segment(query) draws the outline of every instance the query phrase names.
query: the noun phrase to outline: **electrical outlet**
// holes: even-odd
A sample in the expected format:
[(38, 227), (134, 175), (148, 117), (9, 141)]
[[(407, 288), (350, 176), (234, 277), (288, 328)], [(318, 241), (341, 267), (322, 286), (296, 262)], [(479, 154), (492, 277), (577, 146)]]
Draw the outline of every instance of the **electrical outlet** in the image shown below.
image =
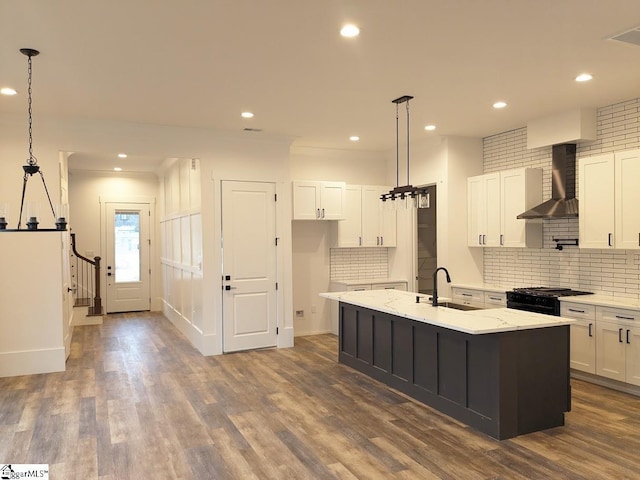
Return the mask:
[(300, 318), (303, 317), (304, 317), (304, 310), (297, 310), (295, 311), (296, 317)]

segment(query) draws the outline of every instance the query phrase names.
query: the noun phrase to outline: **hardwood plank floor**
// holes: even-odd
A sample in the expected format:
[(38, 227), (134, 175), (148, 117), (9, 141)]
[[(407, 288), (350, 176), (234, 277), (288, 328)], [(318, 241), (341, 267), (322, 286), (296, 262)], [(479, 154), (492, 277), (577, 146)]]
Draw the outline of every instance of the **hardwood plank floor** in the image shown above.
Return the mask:
[(297, 338), (295, 348), (261, 350), (204, 358), (162, 315), (155, 313), (109, 315), (102, 326), (75, 327), (66, 372), (0, 379), (0, 463), (50, 463), (51, 479), (124, 479), (136, 477), (202, 479), (640, 479), (640, 398), (574, 380), (572, 411), (566, 415), (566, 426), (500, 442), (475, 431), (337, 362), (337, 338), (331, 334)]

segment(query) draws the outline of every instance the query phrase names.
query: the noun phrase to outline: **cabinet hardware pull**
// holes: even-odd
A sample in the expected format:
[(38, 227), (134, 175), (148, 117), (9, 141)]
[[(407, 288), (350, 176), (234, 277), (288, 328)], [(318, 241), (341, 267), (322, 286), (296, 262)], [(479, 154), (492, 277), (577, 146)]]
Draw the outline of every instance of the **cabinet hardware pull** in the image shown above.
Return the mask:
[(608, 246), (612, 246), (612, 233), (609, 233), (608, 236)]
[(382, 246), (384, 245), (384, 241), (382, 240), (384, 240), (382, 236), (380, 238), (380, 245)]
[(359, 237), (359, 246), (362, 246), (362, 237)]
[(630, 331), (628, 328), (626, 331), (626, 343), (629, 344), (630, 344), (630, 339), (629, 337)]
[(500, 244), (501, 246), (504, 245), (503, 239), (504, 235), (502, 234), (500, 234)]
[(326, 209), (322, 208), (322, 218), (325, 218), (325, 210)]
[(490, 297), (489, 296), (490, 300), (500, 301), (503, 299), (499, 297)]
[(318, 207), (316, 214), (316, 218), (318, 218), (319, 220), (320, 216), (320, 210)]
[(640, 247), (640, 231), (638, 234), (638, 244)]
[(376, 243), (378, 247), (380, 244), (380, 237), (376, 237)]
[(484, 234), (482, 235), (483, 239), (482, 244), (485, 245), (486, 245), (486, 235)]
[(472, 294), (465, 293), (461, 293), (462, 296), (471, 297), (472, 297)]
[(623, 329), (621, 328), (619, 328), (619, 343), (622, 343), (623, 342), (622, 337), (622, 333)]
[(568, 308), (568, 311), (578, 313), (585, 313), (585, 311), (584, 310), (580, 310), (571, 308)]
[(618, 315), (614, 316), (618, 319), (627, 320), (635, 320), (635, 317), (630, 317)]
[(478, 235), (478, 244), (481, 245), (482, 245), (482, 235), (480, 235), (482, 234)]
[(594, 324), (590, 323), (589, 322), (588, 329), (588, 336), (590, 337), (594, 336), (592, 334), (592, 325)]

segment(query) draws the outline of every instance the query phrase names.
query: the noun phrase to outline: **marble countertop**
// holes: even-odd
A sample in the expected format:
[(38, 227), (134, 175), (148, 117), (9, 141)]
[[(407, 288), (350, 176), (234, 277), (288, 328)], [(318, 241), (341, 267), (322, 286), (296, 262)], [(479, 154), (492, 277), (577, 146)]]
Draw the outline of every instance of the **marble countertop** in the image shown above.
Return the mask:
[(330, 282), (335, 283), (342, 284), (346, 286), (360, 285), (365, 284), (370, 284), (374, 285), (377, 284), (400, 283), (407, 283), (407, 279), (391, 278), (373, 278), (369, 279), (347, 280), (333, 280)]
[[(327, 298), (434, 325), (470, 334), (486, 334), (557, 326), (572, 324), (573, 320), (555, 316), (540, 314), (505, 308), (497, 308), (469, 311), (462, 311), (444, 307), (433, 307), (428, 301), (428, 296), (414, 293), (396, 290), (372, 290), (370, 291), (338, 292), (319, 293), (321, 297)], [(421, 296), (420, 303), (416, 303), (416, 296)]]
[(640, 310), (640, 300), (636, 299), (619, 298), (596, 294), (591, 295), (580, 295), (576, 296), (560, 297), (560, 302), (568, 302), (582, 304), (594, 305)]

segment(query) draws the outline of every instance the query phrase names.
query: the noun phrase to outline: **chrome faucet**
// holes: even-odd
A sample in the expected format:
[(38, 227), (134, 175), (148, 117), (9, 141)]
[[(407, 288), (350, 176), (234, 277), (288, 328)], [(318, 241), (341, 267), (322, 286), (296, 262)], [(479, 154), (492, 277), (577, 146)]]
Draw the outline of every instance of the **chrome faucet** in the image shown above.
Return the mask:
[(436, 307), (438, 304), (437, 281), (437, 275), (438, 271), (442, 270), (444, 271), (446, 275), (446, 279), (447, 283), (451, 283), (451, 279), (448, 270), (444, 267), (439, 267), (434, 271), (433, 276), (433, 283), (432, 302), (432, 306)]

